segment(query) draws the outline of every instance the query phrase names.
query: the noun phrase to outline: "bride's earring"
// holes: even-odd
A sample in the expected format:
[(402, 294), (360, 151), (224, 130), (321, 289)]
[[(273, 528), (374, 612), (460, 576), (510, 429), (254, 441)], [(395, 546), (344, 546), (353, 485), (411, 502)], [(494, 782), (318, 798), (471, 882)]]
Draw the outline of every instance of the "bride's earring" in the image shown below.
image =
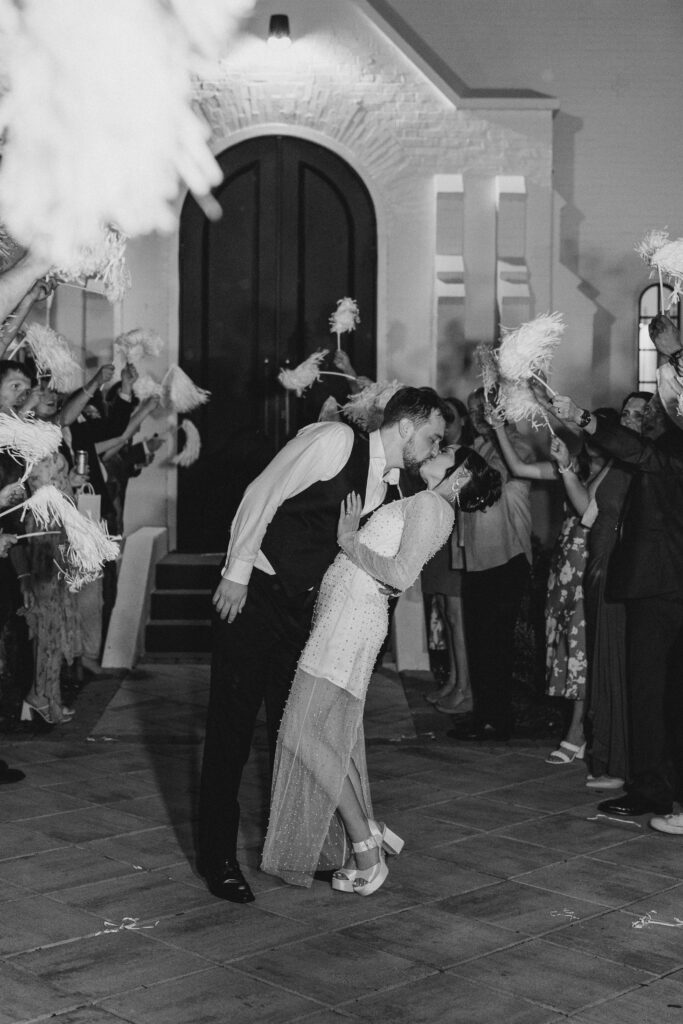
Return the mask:
[(453, 476), (450, 490), (453, 496), (453, 500), (456, 507), (460, 508), (460, 492), (464, 482), (453, 474)]

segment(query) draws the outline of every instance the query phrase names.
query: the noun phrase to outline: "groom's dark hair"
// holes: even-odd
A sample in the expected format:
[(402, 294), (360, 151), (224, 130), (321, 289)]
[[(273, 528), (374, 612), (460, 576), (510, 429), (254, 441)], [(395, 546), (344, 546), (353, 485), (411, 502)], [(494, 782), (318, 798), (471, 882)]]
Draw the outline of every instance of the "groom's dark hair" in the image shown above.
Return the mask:
[(398, 390), (387, 403), (384, 412), (382, 426), (390, 426), (405, 418), (411, 419), (414, 423), (419, 424), (427, 421), (435, 410), (441, 413), (446, 423), (450, 423), (454, 418), (453, 411), (447, 402), (438, 395), (435, 390), (429, 387), (416, 388), (412, 387), (403, 387)]

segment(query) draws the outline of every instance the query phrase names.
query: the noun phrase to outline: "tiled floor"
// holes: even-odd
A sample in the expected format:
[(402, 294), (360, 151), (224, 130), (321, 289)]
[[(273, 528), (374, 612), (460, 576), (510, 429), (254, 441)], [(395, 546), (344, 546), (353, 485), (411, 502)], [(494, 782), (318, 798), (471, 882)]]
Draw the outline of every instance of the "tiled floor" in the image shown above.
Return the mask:
[(547, 743), (516, 740), (502, 746), (455, 743), (444, 735), (450, 723), (419, 700), (429, 681), (412, 681), (408, 689), (413, 713), (397, 677), (388, 666), (373, 678), (365, 721), (376, 812), (407, 840), (405, 852), (391, 860), (389, 882), (369, 899), (334, 893), (321, 881), (308, 890), (287, 887), (257, 871), (268, 789), (262, 725), (243, 789), (242, 860), (258, 901), (243, 908), (212, 899), (194, 870), (192, 837), (208, 671), (203, 665), (148, 665), (120, 683), (93, 684), (84, 692), (76, 721), (44, 737), (22, 737), (3, 744), (3, 757), (26, 770), (26, 782), (0, 788), (0, 1024), (51, 1019), (58, 1024), (261, 1024), (306, 1020), (307, 1024), (457, 1022), (468, 1024), (549, 1024), (569, 1019), (581, 1024), (683, 1023), (683, 905), (683, 840), (648, 831), (646, 819), (624, 824), (596, 816), (595, 800), (584, 787), (584, 766), (547, 767)]

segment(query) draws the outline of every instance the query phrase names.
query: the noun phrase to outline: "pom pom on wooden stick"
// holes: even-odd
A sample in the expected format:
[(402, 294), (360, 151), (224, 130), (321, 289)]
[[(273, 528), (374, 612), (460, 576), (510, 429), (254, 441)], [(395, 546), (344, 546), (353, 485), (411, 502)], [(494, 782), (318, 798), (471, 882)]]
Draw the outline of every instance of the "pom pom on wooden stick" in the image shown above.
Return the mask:
[(24, 461), (27, 465), (21, 481), (27, 478), (34, 464), (42, 459), (53, 455), (58, 451), (63, 439), (61, 429), (57, 425), (29, 418), (22, 418), (14, 414), (0, 413), (0, 449), (6, 452), (17, 461)]
[(185, 436), (185, 441), (182, 450), (175, 455), (172, 460), (174, 464), (184, 468), (189, 466), (196, 462), (199, 457), (201, 450), (201, 440), (199, 432), (193, 422), (187, 419), (183, 419), (179, 425), (179, 430), (182, 430)]
[(278, 381), (288, 390), (294, 390), (299, 397), (315, 382), (320, 379), (320, 364), (328, 354), (326, 349), (319, 349), (311, 355), (294, 369), (282, 369), (278, 375)]
[(376, 429), (381, 425), (386, 405), (392, 396), (405, 385), (395, 380), (390, 382), (380, 381), (372, 383), (350, 398), (341, 408), (343, 417), (363, 430), (369, 432)]
[(162, 381), (164, 392), (165, 403), (178, 413), (186, 413), (209, 401), (211, 392), (197, 386), (185, 372), (177, 365), (172, 365), (165, 375)]
[(83, 385), (83, 370), (73, 354), (66, 339), (51, 328), (37, 323), (32, 323), (25, 332), (24, 342), (29, 349), (35, 362), (39, 376), (49, 375), (51, 387), (60, 392), (69, 393)]
[(337, 351), (341, 346), (341, 334), (352, 331), (360, 321), (358, 306), (355, 300), (351, 298), (345, 297), (337, 301), (337, 308), (333, 314), (329, 318), (331, 333), (336, 334), (337, 340)]
[[(655, 229), (647, 233), (635, 249), (640, 256), (651, 268), (651, 276), (658, 275), (660, 300), (659, 307), (661, 312), (667, 311), (674, 304), (679, 301), (683, 286), (683, 238), (669, 240), (668, 231)], [(668, 304), (664, 305), (664, 291), (663, 287), (665, 279), (674, 289)]]

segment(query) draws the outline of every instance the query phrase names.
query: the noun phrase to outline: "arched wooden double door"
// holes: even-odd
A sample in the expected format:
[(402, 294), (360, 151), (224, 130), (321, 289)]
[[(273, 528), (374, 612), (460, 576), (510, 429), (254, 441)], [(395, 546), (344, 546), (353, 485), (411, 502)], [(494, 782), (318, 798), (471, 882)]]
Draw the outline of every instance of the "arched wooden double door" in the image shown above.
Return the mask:
[(216, 552), (226, 547), (230, 522), (245, 487), (301, 425), (315, 419), (326, 393), (346, 396), (345, 381), (329, 376), (302, 400), (276, 382), (280, 367), (296, 365), (319, 346), (336, 347), (328, 322), (339, 298), (350, 296), (358, 302), (361, 320), (355, 332), (343, 335), (343, 346), (359, 374), (376, 377), (376, 223), (372, 201), (362, 181), (348, 164), (326, 148), (293, 137), (264, 136), (233, 146), (218, 157), (225, 179), (214, 195), (224, 211), (221, 221), (209, 222), (190, 196), (184, 204), (180, 225), (180, 363), (194, 381), (212, 392), (211, 402), (191, 415), (202, 436), (202, 456), (192, 467), (178, 470), (178, 550)]

